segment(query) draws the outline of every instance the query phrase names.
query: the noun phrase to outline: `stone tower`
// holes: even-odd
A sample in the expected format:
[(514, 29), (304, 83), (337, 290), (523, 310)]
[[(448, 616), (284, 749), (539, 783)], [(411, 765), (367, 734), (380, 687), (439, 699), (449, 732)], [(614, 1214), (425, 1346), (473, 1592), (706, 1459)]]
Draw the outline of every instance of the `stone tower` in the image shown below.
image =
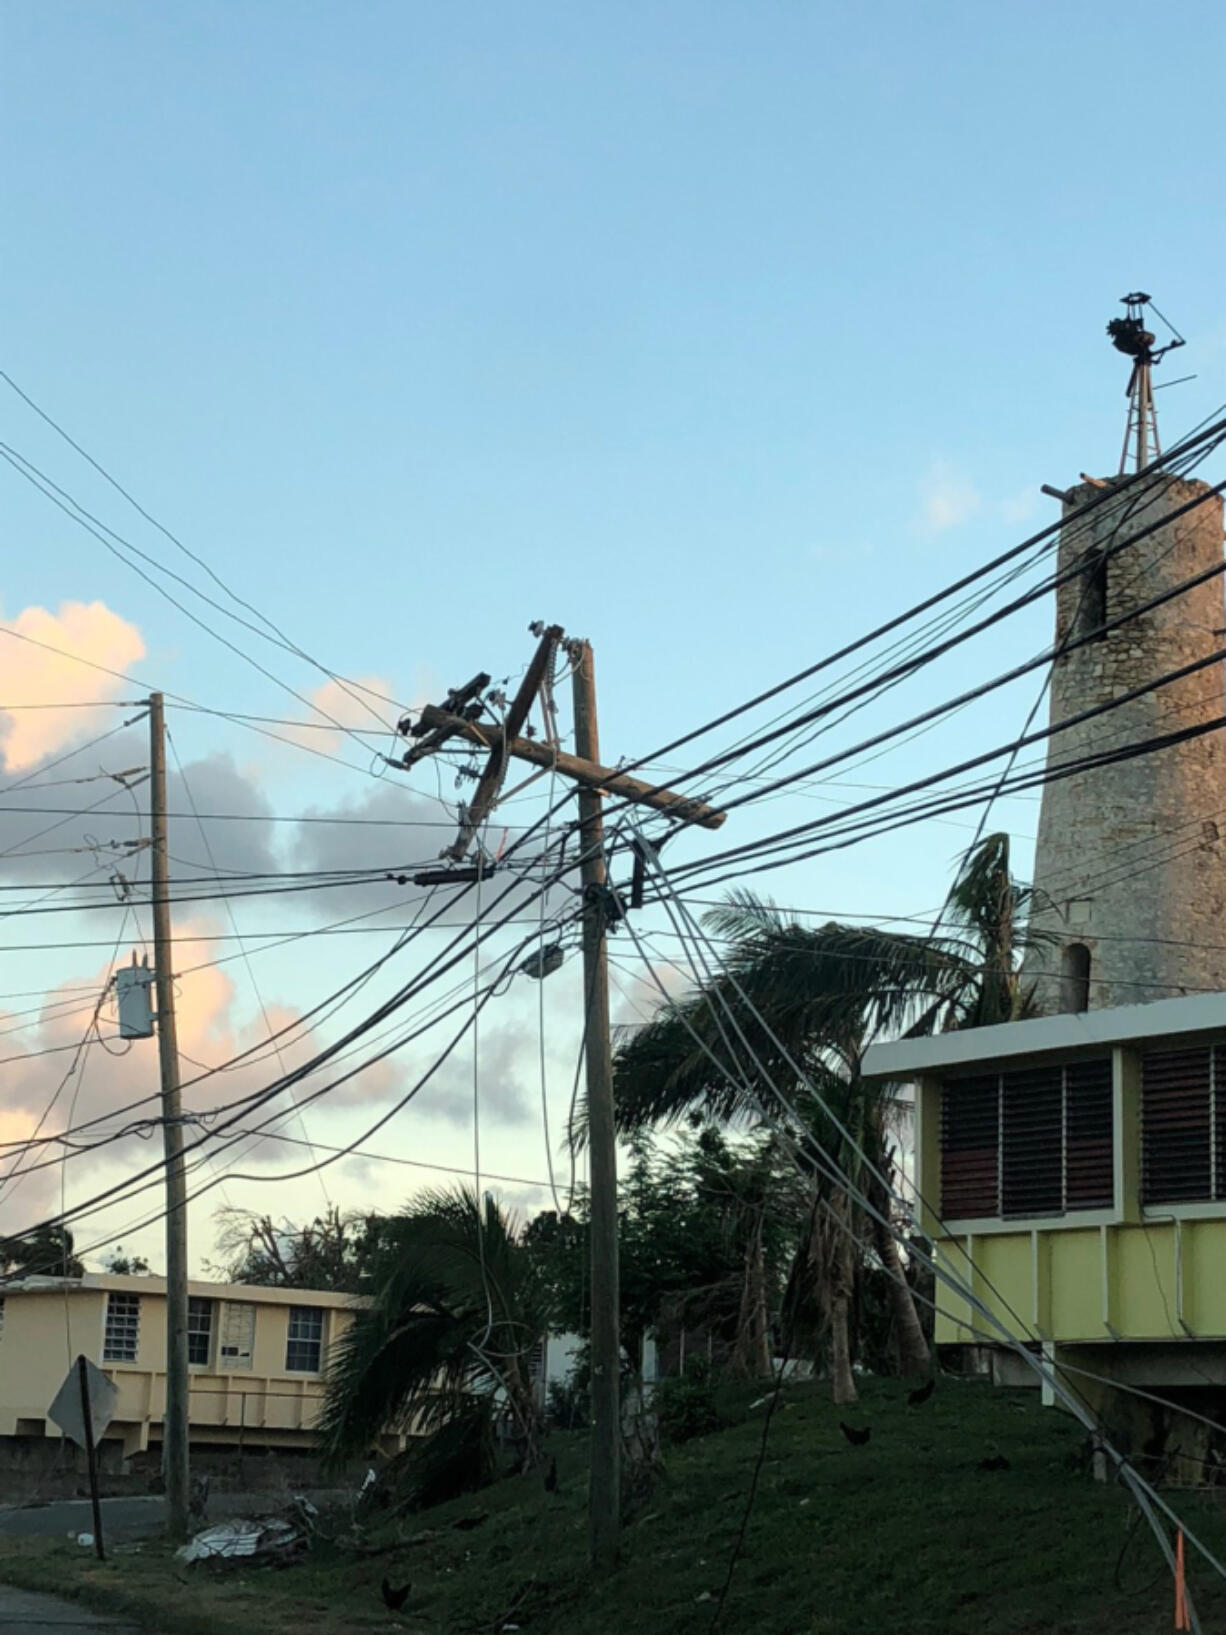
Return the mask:
[[(1034, 872), (1033, 926), (1052, 938), (1027, 954), (1022, 977), (1043, 1013), (1139, 1003), (1204, 990), (1226, 990), (1226, 738), (1218, 731), (1134, 759), (1073, 774), (1043, 789)], [(1081, 569), (1057, 590), (1055, 659), (1051, 673), (1050, 718), (1053, 725), (1226, 646), (1222, 576), (1216, 577), (1070, 652), (1058, 654), (1062, 640), (1089, 632), (1223, 560), (1223, 507), (1205, 484), (1159, 473), (1128, 486), (1083, 519), (1066, 521), (1059, 544), (1059, 569)], [(1220, 662), (1050, 738), (1048, 767), (1201, 723), (1224, 713), (1223, 668)], [(1103, 549), (1181, 508), (1201, 494), (1205, 502), (1105, 560)], [(1086, 483), (1070, 491), (1065, 501), (1066, 520), (1102, 491)]]

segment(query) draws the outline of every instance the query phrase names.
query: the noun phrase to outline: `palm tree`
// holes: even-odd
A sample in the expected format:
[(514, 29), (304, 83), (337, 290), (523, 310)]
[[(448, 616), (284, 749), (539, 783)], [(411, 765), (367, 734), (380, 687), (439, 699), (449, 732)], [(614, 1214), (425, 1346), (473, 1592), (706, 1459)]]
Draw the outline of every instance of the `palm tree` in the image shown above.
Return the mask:
[(976, 970), (976, 978), (963, 998), (960, 1015), (953, 1025), (971, 1027), (1020, 1019), (1033, 1013), (1033, 994), (1021, 991), (1019, 977), (1022, 956), (1030, 947), (1051, 943), (1053, 935), (1029, 928), (1027, 919), (1034, 897), (1033, 888), (1013, 880), (1010, 867), (1010, 844), (1008, 834), (998, 833), (987, 836), (963, 856), (940, 920), (960, 929), (960, 941)]
[(739, 1267), (727, 1286), (737, 1305), (728, 1371), (743, 1378), (768, 1378), (772, 1375), (771, 1308), (780, 1291), (781, 1266), (788, 1248), (795, 1242), (798, 1221), (804, 1218), (802, 1184), (773, 1131), (749, 1149), (731, 1147), (714, 1126), (706, 1126), (695, 1145), (691, 1161), (696, 1203), (704, 1215), (719, 1222), (718, 1231)]
[[(625, 1132), (689, 1117), (778, 1128), (817, 1161), (809, 1246), (822, 1304), (830, 1325), (835, 1400), (855, 1400), (848, 1327), (857, 1235), (868, 1237), (888, 1276), (902, 1372), (924, 1373), (931, 1362), (890, 1221), (890, 1129), (898, 1108), (894, 1087), (865, 1084), (860, 1065), (866, 1046), (881, 1035), (925, 1033), (1007, 1019), (1027, 1009), (1017, 985), (1016, 963), (1026, 939), (1020, 926), (1028, 895), (1010, 879), (1008, 836), (992, 834), (963, 858), (942, 917), (953, 929), (926, 938), (832, 923), (816, 928), (799, 924), (751, 894), (741, 892), (707, 916), (707, 925), (731, 945), (709, 987), (662, 1012), (620, 1045), (614, 1065), (618, 1126)], [(872, 1211), (853, 1212), (849, 1192), (867, 1195)]]
[(551, 1314), (548, 1293), (515, 1222), (489, 1194), (481, 1203), (470, 1188), (458, 1187), (428, 1192), (388, 1225), (374, 1273), (372, 1304), (358, 1314), (333, 1351), (321, 1424), (324, 1447), (334, 1461), (365, 1452), (380, 1436), (391, 1431), (438, 1432), (445, 1424), (502, 1394), (517, 1422), (530, 1454), (534, 1453), (537, 1415), (528, 1366), (529, 1353), (548, 1328)]

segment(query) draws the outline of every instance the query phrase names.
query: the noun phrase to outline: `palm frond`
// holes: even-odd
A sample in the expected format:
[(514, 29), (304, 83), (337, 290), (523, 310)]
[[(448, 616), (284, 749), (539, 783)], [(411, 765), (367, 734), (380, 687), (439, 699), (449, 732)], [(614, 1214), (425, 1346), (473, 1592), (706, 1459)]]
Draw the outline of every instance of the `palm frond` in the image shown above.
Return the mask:
[(431, 1430), (462, 1408), (475, 1392), (503, 1385), (547, 1328), (551, 1315), (546, 1288), (534, 1263), (519, 1242), (515, 1223), (489, 1195), (480, 1204), (470, 1188), (459, 1187), (426, 1193), (389, 1227), (372, 1299), (333, 1348), (321, 1424), (323, 1445), (334, 1459), (361, 1452), (386, 1430)]

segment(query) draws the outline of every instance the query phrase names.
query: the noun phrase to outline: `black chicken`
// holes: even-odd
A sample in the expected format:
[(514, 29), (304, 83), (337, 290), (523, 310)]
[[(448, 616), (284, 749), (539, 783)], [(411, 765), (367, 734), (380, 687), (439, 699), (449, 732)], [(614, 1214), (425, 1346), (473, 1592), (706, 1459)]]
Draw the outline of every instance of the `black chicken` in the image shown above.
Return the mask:
[(556, 1494), (559, 1490), (558, 1474), (556, 1456), (551, 1458), (544, 1477), (544, 1485), (546, 1493)]
[(918, 1406), (928, 1401), (933, 1394), (935, 1387), (935, 1378), (928, 1380), (924, 1385), (909, 1392), (908, 1397), (908, 1403), (912, 1406)]
[(841, 1420), (839, 1426), (841, 1432), (848, 1443), (857, 1446), (862, 1446), (869, 1442), (871, 1435), (871, 1427), (857, 1428), (849, 1425)]
[(399, 1589), (393, 1588), (388, 1579), (384, 1576), (381, 1586), (381, 1593), (384, 1604), (390, 1611), (397, 1612), (402, 1609), (410, 1593), (411, 1587), (411, 1582), (407, 1582)]

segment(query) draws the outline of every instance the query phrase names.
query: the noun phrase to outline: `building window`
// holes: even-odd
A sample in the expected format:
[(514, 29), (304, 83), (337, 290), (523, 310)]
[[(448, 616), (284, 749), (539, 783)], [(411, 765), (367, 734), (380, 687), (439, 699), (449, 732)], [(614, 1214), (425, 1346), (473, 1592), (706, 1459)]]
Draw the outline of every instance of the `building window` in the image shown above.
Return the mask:
[(256, 1310), (252, 1303), (226, 1301), (223, 1311), (219, 1352), (221, 1369), (250, 1371), (253, 1357)]
[(1056, 1216), (1081, 1210), (1110, 1208), (1115, 1200), (1112, 1073), (1110, 1057), (1017, 1070), (949, 1081), (942, 1086), (941, 1145), (941, 1215), (947, 1220)]
[(289, 1313), (288, 1335), (286, 1358), (286, 1372), (317, 1373), (322, 1369), (323, 1309), (311, 1307), (293, 1307)]
[(1142, 1203), (1146, 1205), (1226, 1200), (1226, 1046), (1221, 1045), (1146, 1052), (1142, 1059)]
[(208, 1367), (211, 1361), (215, 1302), (211, 1299), (190, 1297), (188, 1305), (187, 1341), (188, 1361), (191, 1366)]
[(1107, 620), (1108, 560), (1105, 551), (1091, 547), (1081, 556), (1082, 568), (1079, 582), (1074, 581), (1077, 597), (1073, 626), (1073, 638), (1092, 637), (1101, 640), (1106, 634), (1103, 628)]
[(1089, 1007), (1091, 964), (1090, 949), (1084, 943), (1071, 943), (1064, 946), (1061, 955), (1060, 1010), (1067, 1013), (1081, 1013), (1087, 1011)]
[(138, 1353), (140, 1316), (140, 1297), (134, 1294), (111, 1291), (108, 1296), (105, 1320), (103, 1361), (136, 1362)]

